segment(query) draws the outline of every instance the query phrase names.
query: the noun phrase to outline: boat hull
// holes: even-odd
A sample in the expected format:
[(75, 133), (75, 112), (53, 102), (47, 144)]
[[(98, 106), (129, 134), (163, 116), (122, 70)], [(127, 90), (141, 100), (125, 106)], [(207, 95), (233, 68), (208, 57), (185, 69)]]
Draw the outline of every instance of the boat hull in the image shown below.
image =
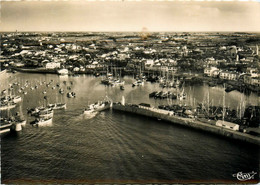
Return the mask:
[(51, 113), (43, 114), (38, 114), (38, 117), (43, 118), (53, 117), (53, 112), (49, 112)]
[(16, 105), (14, 104), (15, 105), (10, 105), (2, 106), (1, 105), (0, 110), (6, 110), (10, 109), (15, 108)]

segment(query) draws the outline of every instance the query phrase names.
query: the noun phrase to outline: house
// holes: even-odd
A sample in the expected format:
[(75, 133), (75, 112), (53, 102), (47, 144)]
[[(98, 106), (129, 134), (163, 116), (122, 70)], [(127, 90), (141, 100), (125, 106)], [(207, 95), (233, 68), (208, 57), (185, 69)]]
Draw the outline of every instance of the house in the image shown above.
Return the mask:
[(204, 70), (204, 74), (207, 76), (217, 76), (219, 73), (219, 69), (215, 67), (211, 67), (209, 68), (205, 68)]
[(246, 73), (250, 74), (252, 77), (258, 77), (258, 70), (255, 68), (248, 67), (246, 71)]
[(237, 80), (239, 75), (237, 72), (227, 71), (221, 71), (219, 74), (219, 78), (229, 80)]
[(252, 75), (248, 74), (247, 74), (243, 76), (244, 83), (246, 84), (255, 86), (260, 87), (260, 77), (253, 77)]
[(215, 67), (218, 63), (217, 59), (216, 61), (212, 56), (211, 58), (207, 58), (206, 61), (207, 64), (210, 65), (215, 65)]
[(60, 63), (54, 62), (49, 62), (45, 64), (45, 68), (47, 69), (51, 69), (60, 68)]
[(251, 80), (251, 85), (255, 86), (260, 87), (260, 77), (253, 77)]
[(239, 125), (234, 123), (221, 120), (219, 120), (216, 122), (216, 126), (222, 127), (228, 129), (236, 131), (240, 130), (239, 129)]

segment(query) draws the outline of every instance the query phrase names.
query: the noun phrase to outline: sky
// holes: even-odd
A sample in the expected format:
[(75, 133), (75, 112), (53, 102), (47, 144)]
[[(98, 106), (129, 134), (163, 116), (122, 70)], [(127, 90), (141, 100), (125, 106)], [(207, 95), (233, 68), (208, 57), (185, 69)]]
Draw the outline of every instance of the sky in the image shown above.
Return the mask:
[(141, 2), (124, 0), (120, 1), (93, 1), (93, 2), (81, 0), (75, 1), (70, 0), (64, 1), (57, 0), (55, 1), (1, 1), (0, 31), (92, 31), (142, 31), (144, 28), (149, 31), (225, 31), (243, 31), (260, 32), (260, 2), (248, 1), (249, 2), (239, 1), (210, 1), (206, 2), (190, 1), (139, 1)]

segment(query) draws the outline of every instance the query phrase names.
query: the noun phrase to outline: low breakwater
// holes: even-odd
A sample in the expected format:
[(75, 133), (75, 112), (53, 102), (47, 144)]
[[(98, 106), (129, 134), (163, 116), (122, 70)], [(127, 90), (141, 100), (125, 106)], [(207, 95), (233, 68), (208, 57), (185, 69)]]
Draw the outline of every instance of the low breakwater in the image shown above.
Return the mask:
[(158, 119), (180, 125), (185, 126), (199, 130), (206, 131), (215, 134), (219, 135), (233, 139), (242, 141), (258, 145), (260, 145), (260, 139), (259, 137), (236, 131), (235, 131), (217, 126), (212, 124), (206, 123), (204, 123), (193, 118), (185, 118), (173, 115), (170, 111), (163, 110), (155, 108), (142, 106), (138, 105), (127, 104), (123, 105), (119, 103), (114, 103), (112, 109), (114, 110), (126, 112), (140, 115)]

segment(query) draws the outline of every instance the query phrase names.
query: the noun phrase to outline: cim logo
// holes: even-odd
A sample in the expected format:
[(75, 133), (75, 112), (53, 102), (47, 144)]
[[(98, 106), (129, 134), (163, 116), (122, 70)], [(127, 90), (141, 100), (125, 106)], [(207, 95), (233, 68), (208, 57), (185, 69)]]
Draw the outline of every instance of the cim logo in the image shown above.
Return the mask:
[(254, 175), (258, 173), (253, 171), (251, 172), (245, 173), (239, 172), (235, 174), (233, 174), (233, 177), (235, 177), (240, 181), (244, 181), (252, 179), (254, 179)]

